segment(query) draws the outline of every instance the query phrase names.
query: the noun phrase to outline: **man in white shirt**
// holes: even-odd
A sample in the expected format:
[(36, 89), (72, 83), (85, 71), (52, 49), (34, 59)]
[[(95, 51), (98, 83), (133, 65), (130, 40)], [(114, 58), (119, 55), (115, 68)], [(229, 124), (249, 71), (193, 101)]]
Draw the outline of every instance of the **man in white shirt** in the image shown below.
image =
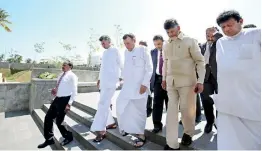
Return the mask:
[(123, 73), (123, 77), (124, 83), (120, 93), (117, 99), (116, 105), (116, 109), (118, 121), (119, 129), (124, 137), (127, 133), (134, 134), (138, 137), (137, 138), (134, 143), (134, 147), (140, 147), (144, 145), (146, 139), (144, 133), (145, 128), (146, 124), (146, 120), (147, 116), (146, 109), (148, 95), (150, 91), (149, 89), (150, 85), (150, 79), (152, 75), (153, 69), (151, 57), (146, 47), (142, 46), (135, 46), (136, 40), (135, 36), (132, 34), (127, 34), (123, 36), (124, 43), (127, 49), (125, 52), (125, 59)]
[(99, 75), (99, 79), (97, 83), (97, 85), (100, 90), (100, 99), (98, 105), (98, 109), (94, 118), (94, 120), (91, 127), (91, 131), (93, 131), (97, 132), (97, 136), (94, 140), (94, 142), (98, 142), (102, 141), (105, 137), (106, 131), (106, 129), (115, 129), (117, 126), (112, 116), (111, 109), (110, 111), (111, 100), (116, 90), (117, 84), (120, 78), (120, 71), (123, 67), (123, 65), (120, 53), (118, 49), (112, 47), (111, 44), (111, 40), (109, 36), (105, 35), (100, 37), (99, 41), (101, 42), (102, 47), (106, 49), (103, 53), (102, 60), (102, 62)]
[(216, 46), (217, 50), (217, 58), (218, 84), (219, 92), (214, 99), (218, 111), (217, 124), (218, 131), (217, 144), (218, 150), (261, 150), (261, 30), (257, 28), (242, 29), (243, 19), (237, 11), (231, 10), (220, 13), (217, 19), (217, 23), (221, 28), (223, 32), (226, 36), (219, 39)]
[[(151, 94), (153, 90), (150, 88), (151, 93), (148, 95), (147, 104), (146, 108), (147, 106), (147, 117), (150, 117), (152, 113), (153, 109), (152, 108), (152, 98)], [(146, 41), (141, 41), (140, 40), (139, 45), (143, 46), (148, 47), (148, 46)]]
[(55, 98), (51, 104), (51, 105), (45, 117), (44, 124), (44, 132), (45, 142), (42, 144), (38, 145), (38, 148), (45, 148), (46, 146), (54, 144), (53, 135), (54, 137), (53, 130), (53, 120), (56, 119), (56, 124), (63, 137), (65, 138), (63, 142), (60, 144), (65, 145), (71, 142), (73, 139), (72, 133), (68, 131), (62, 123), (64, 120), (67, 111), (70, 110), (70, 107), (75, 99), (77, 94), (77, 88), (78, 80), (77, 76), (70, 70), (73, 68), (73, 64), (69, 61), (63, 63), (62, 68), (63, 73), (61, 73), (59, 77), (55, 88), (53, 88), (51, 93), (55, 96)]

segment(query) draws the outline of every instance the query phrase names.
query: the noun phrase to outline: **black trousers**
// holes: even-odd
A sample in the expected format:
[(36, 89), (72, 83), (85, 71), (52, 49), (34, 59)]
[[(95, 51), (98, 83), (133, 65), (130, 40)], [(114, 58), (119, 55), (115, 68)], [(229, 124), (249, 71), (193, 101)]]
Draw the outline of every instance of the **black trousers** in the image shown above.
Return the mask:
[[(147, 115), (150, 115), (152, 112), (152, 99), (151, 95), (148, 95), (147, 104)], [(152, 93), (152, 92), (151, 91), (151, 93)]]
[(200, 94), (202, 103), (204, 109), (205, 117), (206, 115), (207, 124), (214, 124), (215, 117), (214, 112), (214, 106), (213, 108), (214, 102), (212, 98), (211, 99), (211, 95), (215, 94), (214, 93), (215, 87), (212, 81), (213, 80), (215, 80), (212, 75), (212, 73), (209, 77), (209, 79), (204, 82), (204, 89), (202, 93)]
[(168, 98), (167, 91), (163, 89), (161, 85), (162, 81), (162, 76), (158, 75), (156, 75), (155, 79), (154, 90), (153, 107), (153, 115), (152, 113), (153, 123), (155, 128), (162, 128), (162, 124), (163, 125), (161, 121), (162, 119), (163, 109), (164, 103), (165, 101), (166, 110), (168, 106)]
[(201, 95), (197, 94), (196, 107), (196, 121), (197, 119), (200, 120), (201, 118), (201, 109), (200, 96)]
[(68, 97), (56, 97), (52, 103), (45, 117), (44, 124), (44, 136), (46, 140), (47, 140), (51, 139), (54, 135), (53, 130), (53, 120), (56, 119), (56, 124), (61, 134), (64, 138), (68, 138), (69, 139), (73, 137), (71, 132), (70, 132), (66, 129), (64, 125), (61, 125), (64, 120), (66, 114), (65, 111), (66, 105), (68, 104), (70, 97), (71, 96), (66, 96)]

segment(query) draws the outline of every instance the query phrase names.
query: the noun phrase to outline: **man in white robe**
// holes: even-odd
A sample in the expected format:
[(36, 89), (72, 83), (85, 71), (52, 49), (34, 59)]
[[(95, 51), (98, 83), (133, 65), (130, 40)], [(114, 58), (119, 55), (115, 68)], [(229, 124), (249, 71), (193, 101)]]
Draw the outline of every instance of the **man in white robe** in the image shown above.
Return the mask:
[(218, 83), (218, 95), (216, 95), (214, 100), (218, 111), (217, 127), (218, 131), (217, 138), (217, 144), (218, 150), (261, 150), (261, 74), (261, 30), (256, 28), (242, 29), (243, 20), (237, 11), (232, 10), (230, 11), (226, 11), (220, 14), (217, 19), (217, 23), (222, 29), (226, 36), (219, 39), (216, 46), (217, 48)]
[(135, 147), (140, 147), (144, 145), (145, 141), (144, 130), (145, 130), (147, 114), (146, 109), (147, 100), (149, 92), (150, 80), (153, 70), (151, 56), (147, 50), (145, 46), (135, 46), (136, 40), (134, 34), (127, 34), (123, 36), (124, 43), (127, 49), (125, 52), (125, 59), (123, 73), (123, 78), (124, 82), (123, 86), (116, 103), (116, 108), (117, 114), (118, 124), (120, 131), (124, 136), (129, 133), (130, 134), (135, 134), (137, 137), (134, 144)]
[(95, 142), (99, 142), (103, 140), (105, 137), (106, 129), (113, 129), (117, 127), (115, 122), (112, 116), (111, 109), (110, 111), (111, 100), (115, 92), (117, 84), (119, 80), (120, 76), (120, 71), (123, 67), (123, 63), (118, 49), (112, 47), (111, 45), (111, 41), (110, 37), (105, 35), (106, 36), (101, 36), (99, 40), (100, 41), (102, 46), (106, 49), (103, 53), (102, 60), (102, 62), (99, 75), (99, 79), (97, 83), (97, 85), (100, 90), (100, 99), (98, 104), (98, 108), (94, 118), (94, 120), (91, 127), (91, 131), (94, 131), (98, 133), (96, 139), (94, 139)]

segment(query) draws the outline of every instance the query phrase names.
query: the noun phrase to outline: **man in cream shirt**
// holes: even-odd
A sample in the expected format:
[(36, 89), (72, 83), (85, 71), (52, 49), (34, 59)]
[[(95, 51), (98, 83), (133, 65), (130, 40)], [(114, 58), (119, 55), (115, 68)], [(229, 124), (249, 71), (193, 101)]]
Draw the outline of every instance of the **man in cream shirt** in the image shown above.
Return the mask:
[[(176, 19), (167, 19), (164, 24), (164, 28), (170, 38), (168, 42), (164, 47), (163, 52), (163, 59), (164, 61), (162, 73), (163, 77), (162, 83), (162, 87), (167, 90), (169, 99), (167, 112), (166, 131), (166, 138), (167, 144), (164, 149), (167, 150), (175, 149), (179, 149), (178, 136), (178, 106), (180, 106), (181, 116), (182, 123), (184, 128), (184, 132), (181, 143), (187, 146), (192, 143), (192, 138), (194, 134), (195, 127), (196, 109), (196, 97), (197, 93), (201, 93), (203, 90), (203, 85), (205, 73), (205, 68), (204, 57), (202, 56), (200, 48), (196, 40), (190, 37), (185, 35), (180, 31), (180, 27)], [(196, 73), (197, 71), (198, 79)]]

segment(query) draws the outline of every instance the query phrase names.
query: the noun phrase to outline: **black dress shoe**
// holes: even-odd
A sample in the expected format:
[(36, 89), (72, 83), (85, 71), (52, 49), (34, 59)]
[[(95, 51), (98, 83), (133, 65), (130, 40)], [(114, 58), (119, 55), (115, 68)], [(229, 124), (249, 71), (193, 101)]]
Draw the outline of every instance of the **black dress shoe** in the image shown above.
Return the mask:
[(154, 133), (157, 133), (161, 131), (162, 130), (162, 126), (161, 128), (155, 128), (151, 131)]
[(169, 145), (165, 145), (164, 148), (164, 150), (180, 150), (180, 148), (174, 149), (169, 147)]
[(67, 145), (68, 144), (73, 141), (73, 137), (69, 138), (67, 138), (62, 141), (61, 144), (63, 146)]
[(214, 124), (206, 124), (205, 129), (204, 127), (204, 132), (208, 134), (209, 133), (212, 131), (213, 125)]
[(184, 133), (182, 139), (181, 143), (182, 145), (187, 146), (191, 145), (192, 141), (192, 137), (187, 134)]
[(43, 143), (39, 145), (38, 144), (38, 148), (44, 148), (48, 146), (49, 145), (50, 145), (54, 144), (54, 140), (52, 138), (51, 140), (47, 140)]

